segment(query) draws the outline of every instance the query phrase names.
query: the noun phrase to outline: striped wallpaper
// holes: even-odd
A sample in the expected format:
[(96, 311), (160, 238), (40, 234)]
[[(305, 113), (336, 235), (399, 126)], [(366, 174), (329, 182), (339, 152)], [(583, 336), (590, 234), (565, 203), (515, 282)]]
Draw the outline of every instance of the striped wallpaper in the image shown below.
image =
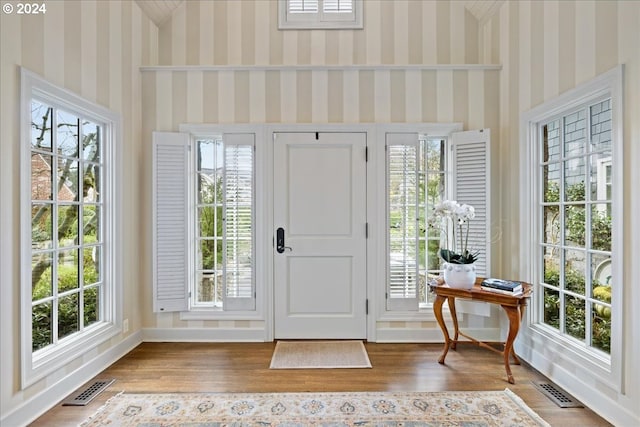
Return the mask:
[[(121, 114), (122, 122), (124, 182), (135, 183), (138, 179), (136, 168), (142, 154), (140, 143), (141, 87), (140, 66), (157, 64), (158, 28), (144, 15), (133, 1), (46, 1), (46, 13), (37, 15), (24, 15), (0, 13), (1, 85), (0, 168), (1, 214), (0, 231), (1, 239), (0, 274), (2, 297), (0, 301), (0, 347), (2, 351), (0, 374), (1, 418), (25, 404), (89, 362), (98, 359), (123, 340), (125, 335), (116, 336), (93, 351), (69, 362), (65, 367), (22, 391), (20, 381), (19, 335), (20, 327), (19, 312), (20, 302), (19, 235), (20, 139), (19, 112), (20, 98), (19, 66), (29, 69), (51, 82)], [(138, 292), (139, 272), (137, 256), (141, 251), (136, 231), (142, 226), (139, 185), (126, 185), (123, 196), (123, 217), (124, 255), (124, 317), (129, 319), (131, 329), (128, 334), (141, 327)]]
[(238, 1), (217, 0), (213, 1), (186, 1), (176, 10), (172, 19), (160, 28), (159, 65), (271, 65), (434, 64), (473, 64), (479, 62), (478, 22), (465, 8), (463, 1), (424, 0), (364, 0), (364, 30), (320, 30), (306, 31), (277, 29), (278, 2), (273, 0)]
[(282, 67), (268, 70), (191, 70), (177, 71), (154, 68), (143, 72), (143, 123), (146, 137), (153, 130), (177, 130), (180, 123), (383, 123), (462, 122), (465, 128), (493, 127), (498, 126), (499, 68), (426, 70), (422, 69), (362, 69), (354, 68), (297, 70)]
[[(519, 223), (508, 219), (518, 218), (518, 205), (506, 201), (517, 200), (519, 192), (518, 169), (508, 165), (517, 165), (519, 160), (518, 143), (520, 114), (620, 64), (625, 64), (625, 153), (636, 159), (640, 159), (640, 25), (640, 2), (636, 1), (561, 1), (509, 1), (504, 4), (499, 13), (481, 29), (484, 44), (481, 48), (483, 59), (495, 59), (504, 66), (500, 84), (500, 134), (497, 143), (501, 166), (497, 179), (502, 185), (501, 191), (495, 193), (505, 226), (501, 249), (503, 254), (498, 271), (506, 275), (517, 274)], [(640, 202), (629, 184), (624, 198), (640, 209)], [(636, 167), (627, 167), (628, 179), (635, 175), (634, 183), (640, 178)]]

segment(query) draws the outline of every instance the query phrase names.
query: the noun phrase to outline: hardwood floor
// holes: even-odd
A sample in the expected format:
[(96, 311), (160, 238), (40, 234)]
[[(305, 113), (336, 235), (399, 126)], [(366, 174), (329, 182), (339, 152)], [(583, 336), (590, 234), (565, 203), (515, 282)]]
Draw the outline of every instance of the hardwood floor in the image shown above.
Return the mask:
[[(57, 405), (34, 422), (31, 426), (66, 426), (77, 425), (95, 412), (111, 397), (119, 392), (303, 392), (326, 391), (430, 391), (501, 390), (508, 388), (520, 396), (526, 403), (552, 426), (610, 426), (606, 421), (587, 408), (560, 408), (534, 387), (531, 381), (546, 381), (545, 377), (526, 365), (512, 365), (516, 384), (508, 384), (501, 357), (490, 351), (471, 345), (459, 344), (457, 351), (449, 350), (445, 366), (436, 363), (442, 349), (442, 344), (389, 344), (367, 343), (366, 346), (373, 369), (295, 370), (270, 370), (269, 366), (275, 343), (143, 343), (93, 379), (115, 378), (116, 382), (85, 407), (74, 407)], [(79, 389), (84, 390), (92, 381)]]

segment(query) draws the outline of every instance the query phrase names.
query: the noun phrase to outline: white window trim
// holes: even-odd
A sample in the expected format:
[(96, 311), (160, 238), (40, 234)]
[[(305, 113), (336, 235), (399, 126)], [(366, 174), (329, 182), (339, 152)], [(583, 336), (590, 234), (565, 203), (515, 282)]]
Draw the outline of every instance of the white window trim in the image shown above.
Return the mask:
[[(520, 177), (521, 181), (520, 214), (520, 271), (522, 279), (534, 285), (531, 311), (528, 309), (529, 327), (520, 332), (531, 341), (546, 348), (544, 352), (531, 345), (527, 352), (536, 353), (535, 358), (546, 363), (553, 363), (547, 359), (547, 354), (562, 355), (565, 364), (577, 370), (587, 371), (599, 380), (618, 391), (624, 391), (622, 371), (623, 365), (623, 287), (626, 282), (623, 269), (623, 215), (624, 211), (623, 186), (623, 66), (619, 66), (523, 114), (521, 118), (520, 135)], [(539, 200), (535, 195), (539, 195), (538, 168), (531, 159), (538, 159), (539, 124), (574, 108), (610, 95), (612, 106), (612, 161), (616, 166), (612, 175), (613, 190), (612, 199), (612, 215), (614, 219), (612, 226), (612, 272), (617, 284), (612, 290), (612, 321), (610, 358), (560, 334), (538, 321), (539, 306), (544, 302), (541, 296), (537, 266), (542, 261), (538, 245), (538, 238), (541, 234), (536, 213)]]
[[(65, 89), (55, 86), (34, 73), (21, 67), (21, 132), (20, 161), (21, 227), (21, 328), (20, 332), (21, 348), (21, 385), (23, 389), (64, 366), (71, 360), (93, 350), (101, 343), (122, 332), (122, 226), (122, 178), (121, 122), (120, 115), (85, 99)], [(105, 321), (89, 328), (84, 332), (50, 348), (44, 348), (34, 357), (32, 350), (32, 336), (31, 245), (31, 158), (30, 154), (31, 140), (31, 101), (34, 96), (55, 107), (90, 118), (104, 126), (103, 138), (105, 159), (104, 230), (105, 253), (104, 286), (105, 297), (101, 315)]]
[(364, 0), (354, 0), (352, 18), (346, 19), (340, 15), (330, 20), (325, 18), (326, 14), (321, 11), (314, 13), (302, 14), (298, 17), (292, 18), (288, 12), (287, 5), (287, 0), (278, 0), (278, 29), (282, 30), (299, 29), (363, 29), (363, 6)]

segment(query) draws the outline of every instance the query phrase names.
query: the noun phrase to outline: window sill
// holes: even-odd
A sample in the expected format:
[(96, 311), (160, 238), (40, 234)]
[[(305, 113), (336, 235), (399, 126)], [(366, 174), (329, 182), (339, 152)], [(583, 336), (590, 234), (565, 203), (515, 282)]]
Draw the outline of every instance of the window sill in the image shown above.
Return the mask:
[(223, 311), (219, 309), (210, 308), (212, 309), (196, 309), (186, 312), (180, 312), (180, 320), (189, 321), (210, 321), (214, 320), (237, 321), (264, 321), (264, 317), (260, 312), (232, 311)]

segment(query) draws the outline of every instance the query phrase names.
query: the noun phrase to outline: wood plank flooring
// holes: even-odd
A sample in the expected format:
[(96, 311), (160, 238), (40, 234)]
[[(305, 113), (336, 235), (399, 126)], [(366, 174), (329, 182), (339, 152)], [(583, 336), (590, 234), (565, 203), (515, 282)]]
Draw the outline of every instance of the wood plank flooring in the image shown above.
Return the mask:
[[(55, 406), (30, 425), (48, 427), (77, 425), (94, 413), (111, 397), (120, 391), (131, 392), (308, 392), (331, 391), (438, 391), (501, 390), (508, 388), (520, 396), (532, 409), (553, 426), (611, 426), (607, 422), (588, 408), (560, 408), (535, 388), (531, 381), (547, 381), (545, 377), (527, 365), (512, 365), (516, 384), (508, 384), (501, 357), (490, 351), (469, 344), (459, 344), (457, 351), (449, 350), (445, 366), (437, 363), (443, 344), (389, 344), (365, 343), (373, 369), (270, 370), (269, 366), (275, 343), (143, 343), (93, 379), (115, 378), (116, 382), (85, 407)], [(84, 390), (92, 381), (78, 390)]]

